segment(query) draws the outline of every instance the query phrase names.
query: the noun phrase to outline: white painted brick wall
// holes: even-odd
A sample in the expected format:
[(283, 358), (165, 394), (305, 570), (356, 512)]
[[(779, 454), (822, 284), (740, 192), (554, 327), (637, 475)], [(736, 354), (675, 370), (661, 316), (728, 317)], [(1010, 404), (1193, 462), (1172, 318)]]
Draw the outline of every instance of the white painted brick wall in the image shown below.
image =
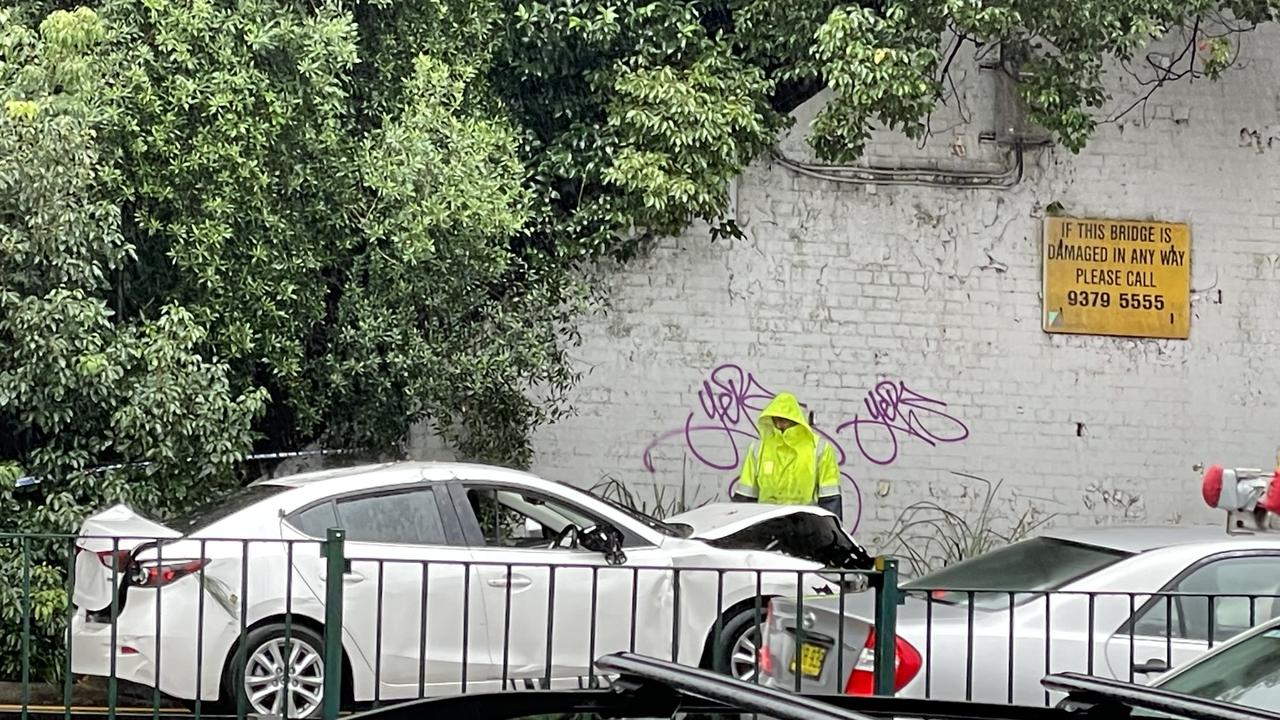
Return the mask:
[[(1275, 460), (1280, 434), (1280, 150), (1241, 146), (1242, 127), (1270, 138), (1277, 126), (1280, 32), (1250, 35), (1244, 62), (1222, 81), (1172, 84), (1154, 97), (1145, 113), (1102, 127), (1083, 154), (1046, 149), (1028, 153), (1026, 179), (1011, 191), (859, 186), (810, 179), (765, 160), (751, 166), (738, 183), (737, 209), (746, 240), (712, 242), (703, 228), (667, 242), (613, 279), (612, 309), (587, 321), (576, 357), (587, 374), (575, 397), (577, 415), (539, 433), (535, 469), (546, 476), (588, 486), (607, 476), (621, 478), (643, 495), (688, 480), (706, 497), (723, 495), (734, 472), (710, 468), (693, 450), (716, 464), (732, 465), (736, 453), (724, 432), (702, 431), (691, 448), (682, 431), (687, 418), (712, 426), (698, 401), (703, 382), (718, 364), (737, 364), (770, 391), (794, 390), (827, 431), (865, 411), (863, 399), (879, 380), (900, 381), (940, 401), (970, 432), (963, 442), (936, 444), (901, 435), (895, 462), (882, 466), (867, 461), (848, 432), (838, 435), (855, 486), (845, 487), (846, 515), (860, 516), (859, 535), (873, 540), (912, 502), (933, 498), (962, 513), (974, 505), (972, 487), (952, 470), (1005, 481), (1004, 513), (1033, 504), (1064, 523), (1149, 522), (1220, 519), (1201, 506), (1196, 465), (1216, 462), (1267, 467)], [(1188, 221), (1192, 226), (1192, 285), (1197, 290), (1189, 342), (1046, 335), (1040, 329), (1039, 233), (1043, 207), (1056, 200), (1075, 215)], [(954, 108), (938, 113), (933, 126), (942, 130), (923, 151), (902, 137), (880, 136), (867, 155), (876, 164), (928, 161), (953, 169), (998, 160), (998, 150), (976, 140), (991, 124), (986, 75), (969, 66), (958, 73), (968, 124)], [(795, 132), (781, 144), (791, 157), (805, 152)], [(948, 147), (958, 135), (968, 158), (953, 158)], [(668, 434), (652, 451), (653, 472), (643, 464), (647, 445)], [(928, 419), (940, 436), (957, 427)], [(1134, 94), (1117, 84), (1117, 106)], [(799, 110), (801, 132), (815, 106)], [(754, 418), (731, 427), (749, 431)]]

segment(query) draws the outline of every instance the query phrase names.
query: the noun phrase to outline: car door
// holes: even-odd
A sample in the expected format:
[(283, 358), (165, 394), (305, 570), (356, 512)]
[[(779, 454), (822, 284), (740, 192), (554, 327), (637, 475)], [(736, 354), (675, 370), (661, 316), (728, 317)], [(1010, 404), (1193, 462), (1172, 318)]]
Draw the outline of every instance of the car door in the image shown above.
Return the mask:
[(1109, 668), (1117, 679), (1145, 684), (1169, 668), (1177, 667), (1235, 635), (1280, 614), (1280, 553), (1259, 551), (1222, 554), (1203, 559), (1191, 565), (1157, 594), (1145, 600), (1135, 614), (1108, 641), (1106, 650)]
[(496, 652), (489, 676), (511, 689), (578, 686), (592, 683), (594, 659), (606, 653), (628, 650), (669, 657), (672, 639), (673, 580), (670, 561), (659, 548), (622, 528), (625, 564), (610, 566), (603, 554), (572, 546), (554, 547), (556, 538), (570, 526), (581, 530), (604, 521), (566, 498), (509, 484), (464, 481), (451, 484), (451, 496), (472, 549), (489, 622), (489, 644)]
[(324, 528), (339, 527), (347, 531), (345, 553), (349, 567), (343, 578), (343, 626), (370, 667), (366, 677), (352, 677), (357, 700), (403, 699), (459, 691), (468, 685), (473, 671), (491, 665), (484, 606), (476, 577), (466, 569), (472, 558), (449, 506), (443, 514), (437, 499), (437, 491), (447, 499), (447, 490), (425, 484), (344, 495), (305, 508), (293, 516), (292, 523), (306, 535), (323, 534)]

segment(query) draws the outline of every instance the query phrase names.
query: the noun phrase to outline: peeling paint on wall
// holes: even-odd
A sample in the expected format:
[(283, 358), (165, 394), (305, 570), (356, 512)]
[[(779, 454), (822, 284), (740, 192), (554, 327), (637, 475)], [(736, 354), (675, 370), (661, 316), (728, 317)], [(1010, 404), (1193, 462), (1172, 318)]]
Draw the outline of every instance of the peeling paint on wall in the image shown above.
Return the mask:
[(1146, 504), (1143, 497), (1129, 490), (1092, 483), (1086, 487), (1081, 496), (1083, 506), (1092, 513), (1096, 524), (1105, 524), (1113, 522), (1141, 522), (1147, 519)]

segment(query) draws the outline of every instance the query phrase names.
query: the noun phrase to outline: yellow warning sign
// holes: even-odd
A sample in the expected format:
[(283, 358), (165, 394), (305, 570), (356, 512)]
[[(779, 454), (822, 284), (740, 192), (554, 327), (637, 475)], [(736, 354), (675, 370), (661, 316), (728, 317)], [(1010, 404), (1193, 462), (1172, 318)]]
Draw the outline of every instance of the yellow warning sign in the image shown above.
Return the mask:
[(1159, 338), (1187, 339), (1190, 325), (1190, 227), (1185, 224), (1120, 220), (1049, 217), (1044, 222), (1043, 259), (1043, 328), (1045, 332)]

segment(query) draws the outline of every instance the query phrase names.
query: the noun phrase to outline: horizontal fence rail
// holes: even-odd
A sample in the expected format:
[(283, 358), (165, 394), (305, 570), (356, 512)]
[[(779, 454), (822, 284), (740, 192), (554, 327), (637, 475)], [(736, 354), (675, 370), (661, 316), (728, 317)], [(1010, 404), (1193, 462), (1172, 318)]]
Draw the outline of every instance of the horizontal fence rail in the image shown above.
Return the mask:
[(774, 555), (776, 566), (741, 568), (678, 565), (652, 548), (624, 548), (626, 560), (612, 565), (602, 554), (580, 549), (421, 547), (350, 542), (340, 530), (322, 540), (274, 540), (0, 535), (0, 553), (18, 560), (4, 633), (18, 642), (0, 646), (9, 674), (0, 715), (27, 718), (95, 716), (336, 718), (342, 712), (455, 693), (603, 687), (612, 679), (595, 665), (602, 655), (626, 651), (716, 670), (752, 682), (804, 693), (871, 694), (1040, 705), (1057, 701), (1039, 685), (1043, 675), (1068, 671), (1144, 683), (1243, 630), (1280, 614), (1280, 595), (1110, 592), (1035, 592), (981, 589), (900, 589), (895, 561), (881, 558), (873, 571), (825, 570)]

